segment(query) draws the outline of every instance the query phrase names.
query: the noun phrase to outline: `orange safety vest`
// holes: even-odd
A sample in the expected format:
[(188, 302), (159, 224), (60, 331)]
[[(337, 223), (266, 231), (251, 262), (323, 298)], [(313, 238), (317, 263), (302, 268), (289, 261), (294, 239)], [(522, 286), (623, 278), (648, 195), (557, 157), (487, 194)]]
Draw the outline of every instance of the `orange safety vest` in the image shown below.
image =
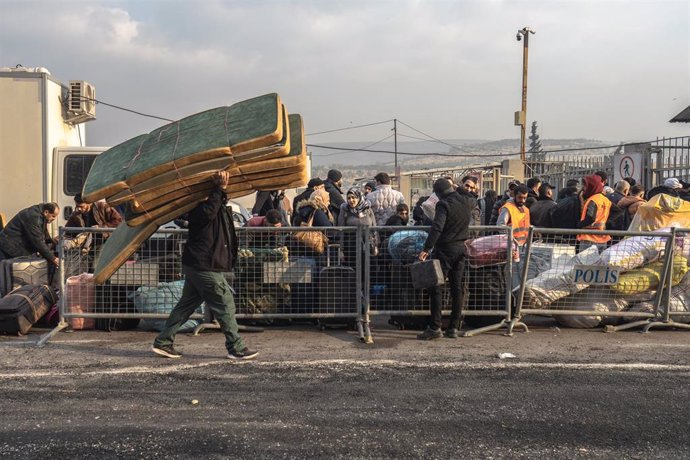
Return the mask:
[(510, 217), (510, 222), (513, 229), (513, 237), (520, 246), (524, 245), (528, 236), (528, 230), (530, 226), (530, 213), (528, 208), (523, 205), (521, 210), (513, 201), (508, 201), (501, 209), (505, 208), (509, 211)]
[[(585, 219), (587, 208), (590, 202), (594, 202), (597, 207), (597, 213), (594, 222), (590, 225), (583, 228), (597, 230), (605, 230), (607, 221), (610, 213), (612, 203), (606, 196), (601, 193), (597, 193), (586, 200), (581, 213), (581, 220)], [(611, 239), (610, 235), (577, 234), (577, 241), (588, 241), (599, 244), (605, 244)]]

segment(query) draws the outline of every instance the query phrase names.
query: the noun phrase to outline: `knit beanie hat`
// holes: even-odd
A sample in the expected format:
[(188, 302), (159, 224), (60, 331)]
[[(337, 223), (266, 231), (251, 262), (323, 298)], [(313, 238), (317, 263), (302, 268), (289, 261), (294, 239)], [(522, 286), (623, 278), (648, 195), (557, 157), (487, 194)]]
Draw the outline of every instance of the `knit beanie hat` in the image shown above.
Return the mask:
[(341, 179), (342, 178), (342, 174), (339, 170), (333, 169), (332, 169), (328, 171), (327, 177), (332, 181), (337, 181)]

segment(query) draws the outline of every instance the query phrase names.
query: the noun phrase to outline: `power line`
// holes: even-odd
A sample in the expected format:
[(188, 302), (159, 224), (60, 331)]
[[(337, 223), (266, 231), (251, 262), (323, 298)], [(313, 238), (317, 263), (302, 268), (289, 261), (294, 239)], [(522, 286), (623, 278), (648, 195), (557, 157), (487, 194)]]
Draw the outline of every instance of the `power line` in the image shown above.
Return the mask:
[[(461, 157), (474, 158), (481, 157), (500, 156), (502, 157), (507, 156), (520, 155), (520, 153), (498, 153), (485, 155), (469, 154), (456, 154), (433, 152), (420, 153), (404, 152), (397, 151), (398, 155), (419, 156), (427, 156), (456, 157)], [(360, 151), (374, 153), (382, 153), (393, 154), (397, 152), (386, 150), (376, 150), (361, 148), (347, 148), (314, 144), (307, 144), (308, 147), (311, 147), (327, 149), (338, 150), (346, 152)]]
[(436, 138), (411, 126), (400, 120), (398, 120), (398, 122), (407, 127), (418, 133), (428, 137), (429, 138), (440, 143), (460, 150), (464, 150), (464, 148), (460, 146), (448, 143), (442, 140)]
[(173, 120), (153, 115), (147, 114), (112, 104), (107, 103), (96, 99), (81, 97), (80, 100), (92, 101), (93, 102), (128, 112), (147, 117), (161, 120), (170, 122), (174, 122), (176, 120)]
[(377, 122), (354, 126), (335, 129), (324, 131), (306, 134), (307, 136), (311, 136), (323, 134), (348, 130), (355, 129), (372, 126), (378, 125), (386, 123), (391, 123), (392, 119), (386, 120)]
[[(371, 144), (365, 146), (359, 149), (341, 149), (341, 151), (337, 152), (333, 152), (328, 154), (320, 155), (318, 156), (323, 157), (337, 155), (346, 151), (350, 152), (363, 151), (368, 151), (365, 149), (368, 149), (394, 136), (391, 134), (382, 139)], [(306, 144), (309, 145), (311, 144)]]

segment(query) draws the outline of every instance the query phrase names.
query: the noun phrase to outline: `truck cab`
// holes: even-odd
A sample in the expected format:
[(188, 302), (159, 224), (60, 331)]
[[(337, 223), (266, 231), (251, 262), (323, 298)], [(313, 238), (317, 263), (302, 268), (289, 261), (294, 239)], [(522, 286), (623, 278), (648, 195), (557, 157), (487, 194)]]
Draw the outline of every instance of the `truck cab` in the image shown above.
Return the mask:
[(74, 196), (81, 192), (87, 176), (95, 159), (99, 154), (108, 149), (108, 147), (56, 147), (53, 152), (52, 195), (52, 201), (57, 202), (60, 207), (60, 217), (56, 220), (58, 226), (64, 226), (75, 207)]

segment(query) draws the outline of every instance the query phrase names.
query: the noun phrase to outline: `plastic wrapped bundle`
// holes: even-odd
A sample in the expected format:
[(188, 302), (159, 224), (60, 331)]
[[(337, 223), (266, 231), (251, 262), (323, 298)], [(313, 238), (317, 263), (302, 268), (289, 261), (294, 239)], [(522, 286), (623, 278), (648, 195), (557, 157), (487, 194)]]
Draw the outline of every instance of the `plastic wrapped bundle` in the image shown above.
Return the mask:
[(601, 255), (601, 261), (603, 265), (615, 266), (625, 270), (631, 270), (648, 264), (657, 261), (666, 244), (666, 238), (659, 237), (636, 236), (624, 240), (604, 250)]
[[(690, 273), (688, 273), (677, 286), (672, 287), (669, 303), (670, 312), (675, 313), (687, 312), (687, 315), (673, 315), (672, 320), (682, 323), (690, 323)], [(655, 304), (652, 298), (648, 301), (638, 302), (632, 305), (629, 310), (633, 312), (654, 313), (655, 309)]]
[[(558, 301), (551, 306), (555, 309), (606, 312), (616, 312), (623, 311), (629, 306), (629, 302), (625, 298), (610, 291), (603, 291), (600, 289), (587, 289), (574, 295)], [(576, 316), (557, 315), (556, 318), (559, 324), (565, 327), (576, 328), (594, 328), (606, 323), (613, 324), (617, 323), (617, 318), (606, 318), (600, 315), (588, 315)]]
[(407, 264), (415, 262), (419, 254), (422, 250), (428, 234), (427, 232), (418, 230), (402, 230), (392, 234), (388, 240), (388, 250), (390, 255), (395, 262), (402, 264)]
[[(659, 261), (642, 268), (635, 269), (620, 275), (617, 283), (610, 287), (618, 293), (624, 295), (636, 294), (657, 289), (661, 281), (663, 270), (663, 261)], [(672, 286), (678, 285), (688, 271), (687, 261), (681, 254), (676, 254), (673, 258)]]
[[(134, 305), (137, 311), (144, 313), (148, 313), (169, 314), (182, 295), (182, 290), (185, 282), (181, 280), (168, 283), (160, 283), (157, 287), (145, 286), (139, 287), (133, 294)], [(145, 330), (162, 331), (166, 320), (164, 319), (145, 319), (140, 322), (139, 327)], [(179, 332), (185, 332), (193, 329), (201, 323), (199, 321), (190, 319), (181, 326)], [(201, 314), (201, 308), (196, 312)]]
[(574, 257), (564, 266), (551, 269), (544, 272), (535, 278), (527, 281), (525, 289), (525, 295), (524, 299), (526, 307), (531, 308), (543, 308), (564, 297), (574, 294), (587, 288), (589, 284), (581, 283), (575, 283), (572, 273), (574, 269), (575, 265), (591, 265), (595, 263), (599, 260), (599, 255), (596, 247), (590, 247)]
[(422, 204), (421, 206), (424, 213), (429, 219), (433, 221), (435, 217), (435, 208), (439, 200), (438, 196), (433, 192)]

